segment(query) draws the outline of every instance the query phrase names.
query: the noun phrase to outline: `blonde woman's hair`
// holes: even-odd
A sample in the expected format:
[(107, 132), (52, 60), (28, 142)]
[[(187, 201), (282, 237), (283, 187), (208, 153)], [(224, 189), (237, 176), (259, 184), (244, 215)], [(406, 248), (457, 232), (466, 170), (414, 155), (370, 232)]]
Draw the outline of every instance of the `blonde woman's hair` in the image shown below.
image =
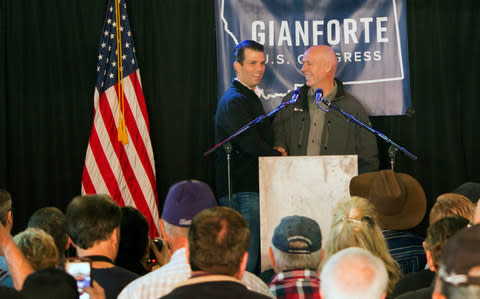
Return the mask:
[(58, 251), (54, 241), (53, 237), (41, 229), (35, 228), (27, 228), (26, 230), (16, 235), (13, 239), (16, 244), (34, 270), (39, 270), (52, 267), (57, 267), (59, 258)]
[(387, 294), (391, 295), (395, 285), (402, 275), (401, 270), (398, 264), (389, 253), (386, 241), (380, 228), (376, 223), (375, 211), (373, 205), (365, 198), (354, 196), (347, 200), (338, 204), (335, 210), (328, 240), (325, 246), (326, 256), (324, 260), (325, 262), (333, 255), (340, 250), (351, 247), (358, 247), (366, 249), (383, 261), (387, 270), (389, 278)]

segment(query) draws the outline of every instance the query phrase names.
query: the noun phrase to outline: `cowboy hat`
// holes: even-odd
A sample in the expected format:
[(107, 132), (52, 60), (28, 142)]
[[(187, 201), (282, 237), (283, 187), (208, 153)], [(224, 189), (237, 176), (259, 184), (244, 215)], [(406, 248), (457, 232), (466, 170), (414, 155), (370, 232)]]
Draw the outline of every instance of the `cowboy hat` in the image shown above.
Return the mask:
[(368, 199), (374, 206), (376, 210), (378, 222), (381, 227), (394, 230), (401, 230), (410, 229), (418, 225), (423, 218), (426, 212), (426, 197), (424, 191), (419, 183), (414, 178), (407, 174), (401, 173), (395, 173), (391, 170), (380, 170), (382, 171), (370, 172), (361, 174), (352, 178), (350, 182), (350, 196), (360, 196)]

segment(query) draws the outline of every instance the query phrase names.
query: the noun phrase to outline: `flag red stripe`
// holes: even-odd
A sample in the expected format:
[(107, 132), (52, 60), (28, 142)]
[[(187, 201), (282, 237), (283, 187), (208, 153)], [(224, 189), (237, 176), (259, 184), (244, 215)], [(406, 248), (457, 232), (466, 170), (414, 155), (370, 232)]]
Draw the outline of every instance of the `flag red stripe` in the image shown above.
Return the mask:
[[(143, 195), (150, 200), (140, 203), (143, 204), (148, 204), (144, 213), (151, 213), (152, 217), (148, 219), (152, 227), (156, 228), (157, 224), (158, 212), (157, 208), (158, 204), (158, 196), (156, 188), (156, 184), (154, 168), (153, 152), (151, 150), (148, 115), (139, 77), (138, 69), (136, 72), (132, 72), (124, 81), (124, 97), (130, 101), (125, 101), (125, 115), (126, 123), (131, 140), (135, 147), (136, 153), (142, 164), (145, 173), (150, 183), (150, 188), (146, 192), (150, 191), (152, 192)], [(131, 93), (131, 97), (127, 97), (127, 92)], [(141, 115), (137, 114), (140, 110)], [(140, 211), (143, 208), (138, 207)], [(133, 110), (136, 112), (134, 116)], [(145, 136), (141, 136), (143, 132)], [(154, 214), (150, 212), (156, 212)]]
[(137, 72), (133, 72), (130, 76), (133, 86), (135, 90), (135, 94), (137, 95), (138, 100), (138, 104), (140, 107), (141, 111), (143, 115), (143, 120), (144, 118), (147, 128), (147, 133), (150, 138), (150, 130), (149, 121), (146, 104), (140, 81), (137, 75)]
[(82, 177), (82, 183), (84, 190), (85, 194), (95, 194), (96, 192), (96, 191), (87, 168), (86, 163), (84, 166)]
[[(129, 141), (134, 145), (136, 150), (138, 154), (138, 158), (141, 162), (144, 170), (149, 181), (155, 205), (156, 207), (158, 203), (155, 182), (155, 175), (147, 152), (145, 143), (144, 143), (136, 122), (129, 104), (125, 101), (125, 117), (130, 139)], [(135, 204), (136, 204), (138, 209), (145, 213), (151, 214), (151, 211), (146, 201), (147, 200), (139, 200), (134, 197)], [(157, 224), (153, 222), (155, 217), (151, 217), (146, 219), (152, 219), (152, 224), (154, 228)], [(144, 198), (148, 194), (143, 194)]]
[[(94, 157), (97, 164), (102, 177), (109, 192), (110, 196), (116, 200), (117, 202), (120, 201), (119, 204), (123, 204), (123, 198), (119, 188), (118, 183), (103, 149), (99, 138), (96, 130), (95, 125), (91, 132), (90, 141), (91, 148), (93, 157)], [(106, 106), (102, 104), (102, 98), (101, 100), (100, 106)]]
[[(142, 211), (148, 211), (148, 218), (152, 218), (150, 209), (147, 206), (145, 197), (129, 161), (123, 145), (118, 140), (117, 133), (117, 129), (115, 125), (115, 120), (110, 106), (106, 100), (101, 99), (100, 106), (100, 110), (105, 123), (111, 124), (107, 128), (109, 135), (111, 145), (120, 163), (120, 166), (125, 177), (126, 188), (128, 188), (137, 208)], [(115, 88), (116, 93), (118, 94), (118, 86), (116, 83)], [(106, 92), (101, 97), (106, 99)]]
[[(157, 199), (158, 198), (156, 190), (155, 173), (154, 175), (153, 169), (154, 165), (151, 165), (151, 163), (145, 143), (143, 141), (141, 134), (137, 125), (136, 119), (128, 102), (126, 100), (125, 105), (125, 116), (126, 122), (131, 139), (137, 151), (138, 155), (150, 182), (151, 187), (153, 191), (155, 199), (155, 202), (158, 202)], [(134, 75), (131, 73), (130, 78)], [(139, 103), (142, 101), (138, 101)]]

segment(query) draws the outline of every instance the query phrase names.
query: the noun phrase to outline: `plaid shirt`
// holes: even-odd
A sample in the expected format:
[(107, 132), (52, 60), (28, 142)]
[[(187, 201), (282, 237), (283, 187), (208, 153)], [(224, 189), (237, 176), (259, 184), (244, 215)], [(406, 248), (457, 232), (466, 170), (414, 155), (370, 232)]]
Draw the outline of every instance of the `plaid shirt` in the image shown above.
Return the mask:
[(272, 281), (269, 285), (272, 292), (278, 299), (305, 299), (310, 298), (315, 299), (320, 298), (320, 282), (319, 273), (316, 271), (308, 269), (304, 269), (300, 270), (292, 270), (280, 272), (274, 275)]

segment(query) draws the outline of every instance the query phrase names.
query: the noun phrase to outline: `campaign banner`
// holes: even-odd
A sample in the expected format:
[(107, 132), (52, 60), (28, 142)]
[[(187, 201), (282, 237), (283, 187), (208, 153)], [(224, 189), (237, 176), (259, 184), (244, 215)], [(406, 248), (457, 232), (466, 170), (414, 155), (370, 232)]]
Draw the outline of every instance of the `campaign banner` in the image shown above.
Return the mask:
[(408, 53), (406, 15), (406, 0), (216, 0), (216, 8), (218, 80), (218, 94), (219, 98), (227, 90), (236, 74), (233, 68), (233, 49), (238, 42), (247, 39), (255, 40), (265, 46), (266, 70), (262, 81), (259, 86), (261, 93), (260, 98), (267, 113), (277, 107), (288, 92), (303, 85), (305, 80), (301, 70), (303, 53), (310, 47), (316, 45), (330, 45), (336, 53), (338, 62), (336, 77), (344, 83), (346, 89), (361, 101), (370, 116), (405, 114), (411, 103), (408, 64)]

